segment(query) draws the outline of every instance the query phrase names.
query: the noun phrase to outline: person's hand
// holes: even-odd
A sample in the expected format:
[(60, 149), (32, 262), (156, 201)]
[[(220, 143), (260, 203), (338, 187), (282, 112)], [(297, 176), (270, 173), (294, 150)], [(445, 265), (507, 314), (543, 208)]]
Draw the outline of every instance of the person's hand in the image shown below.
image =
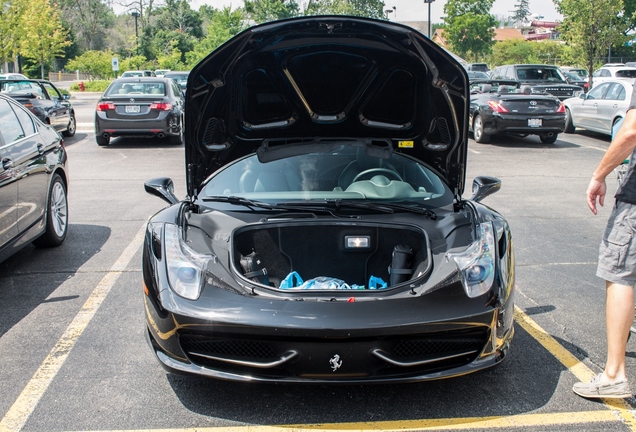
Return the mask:
[(602, 207), (604, 204), (604, 199), (606, 192), (606, 184), (604, 179), (601, 181), (592, 178), (588, 186), (587, 191), (587, 202), (589, 207), (593, 214), (597, 215), (596, 201), (598, 197), (598, 202)]

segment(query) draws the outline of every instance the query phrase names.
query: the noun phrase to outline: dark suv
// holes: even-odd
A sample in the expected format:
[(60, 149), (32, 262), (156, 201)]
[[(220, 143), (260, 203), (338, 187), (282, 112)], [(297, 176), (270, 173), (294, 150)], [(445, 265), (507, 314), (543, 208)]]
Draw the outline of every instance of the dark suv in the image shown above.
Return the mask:
[(494, 69), (491, 73), (491, 79), (504, 80), (517, 80), (523, 85), (527, 85), (531, 87), (533, 93), (549, 93), (563, 100), (573, 96), (577, 92), (583, 91), (582, 87), (575, 85), (568, 84), (566, 78), (557, 66), (553, 65), (533, 64), (519, 64), (515, 65), (510, 65), (500, 66)]

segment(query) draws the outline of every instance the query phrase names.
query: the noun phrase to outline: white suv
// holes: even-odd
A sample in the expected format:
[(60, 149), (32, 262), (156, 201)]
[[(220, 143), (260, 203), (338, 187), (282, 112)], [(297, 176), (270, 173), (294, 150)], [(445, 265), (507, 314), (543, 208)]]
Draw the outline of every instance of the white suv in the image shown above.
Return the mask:
[(594, 72), (592, 76), (592, 88), (603, 82), (616, 80), (617, 79), (628, 79), (632, 81), (636, 78), (636, 67), (622, 66), (604, 66)]

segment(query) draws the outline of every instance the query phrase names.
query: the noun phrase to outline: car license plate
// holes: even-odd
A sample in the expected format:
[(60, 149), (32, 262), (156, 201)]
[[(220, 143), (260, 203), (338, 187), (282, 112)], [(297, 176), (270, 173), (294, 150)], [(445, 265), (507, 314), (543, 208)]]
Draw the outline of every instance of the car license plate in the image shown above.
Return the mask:
[(542, 119), (528, 119), (528, 126), (531, 127), (541, 127), (542, 125)]
[(140, 111), (140, 106), (138, 105), (127, 105), (125, 109), (125, 112), (128, 113), (139, 113)]

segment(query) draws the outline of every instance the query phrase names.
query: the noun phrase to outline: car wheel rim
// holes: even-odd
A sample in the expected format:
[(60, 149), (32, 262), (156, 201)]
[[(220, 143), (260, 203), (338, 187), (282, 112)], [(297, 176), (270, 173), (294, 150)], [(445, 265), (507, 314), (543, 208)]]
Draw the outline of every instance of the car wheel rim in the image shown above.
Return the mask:
[(482, 133), (481, 127), (482, 128), (480, 116), (475, 119), (474, 132), (475, 138), (476, 140), (480, 138)]
[(50, 207), (51, 220), (53, 229), (58, 237), (61, 237), (65, 235), (67, 224), (67, 205), (64, 187), (60, 182), (56, 182), (53, 187), (51, 194)]
[(75, 118), (73, 117), (71, 117), (69, 122), (67, 130), (69, 134), (74, 134), (76, 126), (75, 125)]

